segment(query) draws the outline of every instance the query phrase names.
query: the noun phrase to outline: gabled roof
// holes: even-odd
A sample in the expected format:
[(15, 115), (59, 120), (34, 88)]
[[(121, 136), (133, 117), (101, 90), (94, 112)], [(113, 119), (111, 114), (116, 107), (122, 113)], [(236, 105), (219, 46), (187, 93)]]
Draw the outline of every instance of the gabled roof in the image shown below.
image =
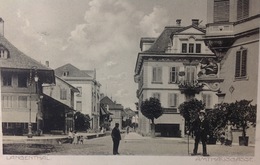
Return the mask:
[(109, 109), (114, 110), (123, 110), (123, 106), (120, 104), (118, 104), (112, 101), (109, 97), (105, 96), (105, 97), (101, 99), (100, 103), (104, 105), (109, 105)]
[(199, 27), (195, 25), (189, 25), (191, 26), (184, 27), (176, 31), (175, 33), (179, 33), (191, 28), (198, 29), (196, 30), (203, 32), (201, 33), (206, 33), (206, 30), (203, 30), (206, 28), (203, 27)]
[(170, 38), (171, 34), (177, 31), (183, 27), (165, 27), (165, 28), (158, 38), (156, 40), (154, 43), (148, 50), (144, 51), (145, 52), (165, 52), (166, 48), (167, 50), (168, 44), (170, 42)]
[(28, 56), (19, 50), (7, 40), (4, 36), (0, 35), (0, 45), (8, 50), (9, 54), (9, 58), (5, 59), (1, 59), (0, 57), (0, 68), (19, 69), (30, 69), (33, 67), (37, 67), (37, 70), (49, 70), (51, 71), (52, 69), (47, 67), (39, 62)]
[(0, 47), (8, 52), (7, 58), (2, 59), (1, 57), (0, 60), (0, 68), (4, 70), (12, 70), (23, 71), (28, 72), (33, 70), (37, 70), (37, 73), (39, 77), (39, 79), (42, 83), (55, 84), (55, 81), (54, 70), (44, 65), (30, 57), (26, 55), (9, 42), (6, 38), (0, 35)]
[(77, 93), (81, 91), (77, 90), (79, 89), (73, 86), (69, 83), (61, 78), (57, 76), (55, 76), (55, 77), (69, 86), (73, 92), (77, 92)]
[(70, 74), (66, 77), (77, 77), (92, 78), (86, 71), (81, 70), (69, 63), (70, 64), (66, 64), (60, 67), (55, 69), (55, 74), (60, 77), (62, 77), (64, 72), (68, 71), (69, 73)]
[(100, 103), (108, 105), (111, 105), (115, 103), (107, 96), (106, 96), (100, 100)]

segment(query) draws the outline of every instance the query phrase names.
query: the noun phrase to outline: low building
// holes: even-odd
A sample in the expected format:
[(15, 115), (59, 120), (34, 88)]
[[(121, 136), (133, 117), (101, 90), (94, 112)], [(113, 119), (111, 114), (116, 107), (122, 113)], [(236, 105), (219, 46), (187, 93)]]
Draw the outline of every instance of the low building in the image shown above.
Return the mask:
[(122, 105), (120, 104), (118, 104), (108, 97), (106, 96), (102, 98), (101, 101), (100, 101), (103, 106), (107, 108), (107, 112), (108, 110), (111, 114), (110, 119), (111, 117), (110, 128), (111, 130), (115, 125), (115, 123), (119, 123), (120, 129), (122, 128), (122, 118), (123, 120), (122, 116), (123, 110), (124, 109)]
[(2, 128), (4, 135), (13, 135), (32, 134), (33, 132), (37, 132), (41, 133), (44, 124), (43, 119), (44, 109), (42, 109), (42, 100), (44, 97), (42, 89), (42, 83), (51, 84), (55, 84), (54, 70), (51, 69), (31, 58), (26, 55), (20, 51), (13, 45), (4, 37), (0, 34), (0, 76), (1, 80), (0, 82), (1, 92)]
[(61, 131), (66, 134), (70, 131), (74, 130), (74, 101), (75, 93), (79, 93), (79, 90), (64, 80), (56, 76), (55, 78), (56, 82), (56, 84), (57, 85), (47, 84), (43, 86), (43, 92), (45, 95), (45, 97), (43, 97), (43, 103), (45, 111), (44, 120), (45, 122), (43, 131), (47, 133), (47, 132), (51, 133), (57, 131)]

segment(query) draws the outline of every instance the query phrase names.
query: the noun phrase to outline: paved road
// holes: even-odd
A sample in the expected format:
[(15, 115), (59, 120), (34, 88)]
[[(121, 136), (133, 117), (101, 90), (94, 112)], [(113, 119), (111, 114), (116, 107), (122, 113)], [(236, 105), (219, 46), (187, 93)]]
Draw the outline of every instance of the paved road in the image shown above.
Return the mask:
[[(120, 155), (154, 155), (177, 156), (188, 156), (188, 144), (186, 139), (174, 138), (154, 138), (154, 139), (147, 137), (143, 137), (135, 133), (131, 132), (127, 135), (123, 134), (122, 139), (120, 143), (119, 149)], [(85, 140), (83, 144), (78, 145), (68, 144), (63, 144), (58, 146), (56, 152), (47, 153), (50, 155), (112, 155), (112, 141), (110, 136), (101, 137), (93, 139)], [(208, 153), (212, 156), (254, 156), (254, 151), (255, 147), (249, 146), (241, 146), (235, 145), (231, 147), (224, 146), (220, 145), (208, 145)], [(191, 153), (193, 146), (193, 140), (190, 140), (189, 148)], [(198, 152), (202, 152), (202, 147), (200, 144)]]

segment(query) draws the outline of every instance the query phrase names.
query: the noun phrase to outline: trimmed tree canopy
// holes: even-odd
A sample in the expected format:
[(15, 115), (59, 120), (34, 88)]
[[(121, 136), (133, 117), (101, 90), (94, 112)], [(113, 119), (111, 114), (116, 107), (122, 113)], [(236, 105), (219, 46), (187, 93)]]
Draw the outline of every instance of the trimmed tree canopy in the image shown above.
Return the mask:
[(149, 119), (151, 119), (153, 123), (154, 118), (155, 119), (156, 119), (160, 117), (163, 113), (163, 109), (162, 109), (160, 101), (158, 99), (154, 98), (151, 97), (149, 100), (147, 99), (141, 103), (141, 113), (146, 117)]

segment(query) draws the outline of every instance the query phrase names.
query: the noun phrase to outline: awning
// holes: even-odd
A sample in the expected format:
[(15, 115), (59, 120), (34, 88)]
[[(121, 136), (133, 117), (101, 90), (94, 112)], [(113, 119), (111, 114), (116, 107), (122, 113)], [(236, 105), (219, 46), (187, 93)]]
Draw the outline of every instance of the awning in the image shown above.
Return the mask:
[[(75, 110), (71, 107), (70, 107), (67, 105), (49, 96), (45, 94), (43, 94), (43, 106), (47, 106), (51, 108), (60, 109), (65, 109), (65, 113), (66, 113), (72, 112), (77, 111)], [(60, 108), (57, 108), (58, 107)]]

